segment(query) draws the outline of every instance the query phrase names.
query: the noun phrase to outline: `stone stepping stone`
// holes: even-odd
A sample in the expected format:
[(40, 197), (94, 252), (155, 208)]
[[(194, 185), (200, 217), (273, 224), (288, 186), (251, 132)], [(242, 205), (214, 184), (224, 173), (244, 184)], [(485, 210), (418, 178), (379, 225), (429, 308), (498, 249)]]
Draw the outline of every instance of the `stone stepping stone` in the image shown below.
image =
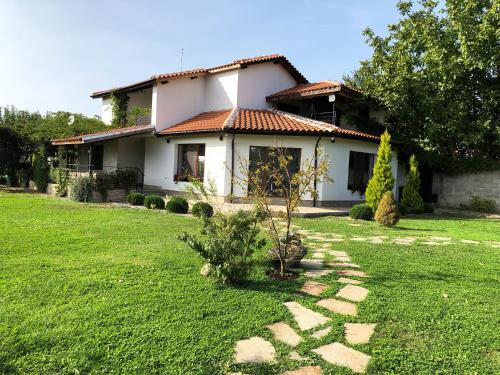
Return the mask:
[(309, 359), (306, 357), (301, 356), (297, 351), (292, 351), (289, 356), (289, 357), (291, 360), (300, 361), (304, 361)]
[(262, 363), (270, 363), (274, 362), (276, 353), (273, 345), (269, 342), (260, 337), (255, 336), (245, 340), (241, 340), (236, 343), (235, 350), (234, 363), (253, 363), (257, 364)]
[(331, 332), (332, 328), (333, 327), (328, 327), (317, 331), (310, 335), (314, 338), (319, 339), (327, 335)]
[(357, 373), (365, 373), (370, 358), (371, 357), (361, 352), (348, 347), (340, 343), (336, 342), (331, 344), (322, 346), (311, 351), (321, 356), (325, 361), (338, 366), (346, 367)]
[(304, 275), (307, 277), (317, 278), (328, 275), (329, 274), (335, 271), (331, 269), (324, 269), (322, 270), (311, 270), (304, 272)]
[(362, 284), (362, 281), (348, 278), (342, 277), (341, 277), (336, 281), (338, 282), (346, 284), (350, 284), (357, 285)]
[(342, 238), (332, 238), (334, 239), (330, 239), (329, 242), (341, 242), (345, 240)]
[(379, 238), (372, 238), (370, 241), (370, 243), (375, 244), (380, 244), (384, 242), (383, 239)]
[(351, 258), (348, 256), (336, 256), (335, 259), (340, 262), (351, 262)]
[(324, 264), (322, 260), (312, 259), (302, 259), (300, 263), (300, 266), (305, 269), (310, 270), (320, 270), (324, 268)]
[(471, 240), (463, 239), (465, 240), (461, 240), (462, 243), (469, 244), (477, 244), (481, 243), (479, 241)]
[(338, 274), (342, 276), (361, 277), (369, 277), (365, 272), (357, 270), (338, 270), (337, 273)]
[(346, 252), (342, 251), (333, 251), (333, 250), (329, 252), (332, 256), (343, 256), (347, 257), (349, 255)]
[(352, 263), (348, 263), (344, 262), (338, 263), (331, 262), (327, 264), (329, 265), (329, 266), (341, 268), (360, 268), (360, 266), (356, 264)]
[(437, 245), (441, 245), (441, 243), (433, 241), (424, 241), (426, 242), (422, 242), (422, 244), (434, 246)]
[(292, 347), (296, 347), (302, 340), (302, 338), (287, 324), (283, 322), (279, 322), (267, 326), (267, 328), (271, 330), (274, 335), (275, 339), (283, 343)]
[(296, 302), (286, 302), (284, 304), (292, 314), (299, 327), (303, 331), (308, 330), (316, 327), (322, 325), (331, 320), (330, 318), (323, 315), (317, 312), (311, 310), (303, 306)]
[(307, 367), (302, 367), (295, 370), (287, 371), (280, 374), (282, 375), (320, 375), (322, 374), (322, 370), (320, 366), (305, 366)]
[(318, 259), (323, 259), (325, 256), (324, 252), (321, 252), (317, 251), (313, 253), (312, 257)]
[(450, 241), (453, 239), (450, 237), (445, 237), (433, 236), (428, 238), (431, 240), (434, 241)]
[(300, 290), (301, 292), (315, 296), (319, 296), (322, 292), (328, 288), (329, 286), (323, 283), (318, 282), (310, 280), (309, 280), (304, 283), (304, 284)]
[(323, 307), (327, 309), (332, 312), (343, 315), (357, 316), (357, 306), (350, 302), (342, 301), (331, 298), (327, 298), (329, 299), (324, 299), (317, 302), (316, 301), (316, 305)]
[(372, 335), (373, 335), (376, 324), (354, 323), (344, 323), (345, 331), (345, 338), (348, 343), (353, 344), (364, 344), (368, 343)]
[(357, 227), (361, 226), (361, 224), (352, 223), (348, 223), (348, 225), (352, 226), (356, 226)]
[(336, 296), (345, 299), (356, 302), (360, 302), (364, 300), (368, 294), (368, 289), (365, 288), (360, 286), (348, 284), (345, 286), (337, 292)]

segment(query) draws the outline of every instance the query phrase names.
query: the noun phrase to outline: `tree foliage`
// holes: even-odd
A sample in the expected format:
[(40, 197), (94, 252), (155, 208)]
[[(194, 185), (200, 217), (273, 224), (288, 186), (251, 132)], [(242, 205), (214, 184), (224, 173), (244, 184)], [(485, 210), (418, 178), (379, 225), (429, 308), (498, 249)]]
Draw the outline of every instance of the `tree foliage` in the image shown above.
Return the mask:
[(422, 198), (419, 192), (421, 184), (420, 178), (420, 174), (418, 168), (418, 163), (414, 154), (410, 158), (410, 168), (408, 173), (406, 177), (406, 183), (403, 189), (401, 202), (402, 212), (405, 214), (411, 213), (416, 214), (420, 214), (424, 212), (424, 203)]
[(392, 192), (388, 191), (384, 195), (375, 213), (375, 220), (380, 224), (389, 227), (393, 226), (399, 221), (400, 215), (393, 196)]
[(394, 178), (392, 172), (391, 162), (392, 158), (392, 152), (390, 143), (391, 137), (387, 129), (382, 135), (380, 145), (379, 145), (377, 157), (372, 176), (368, 183), (366, 191), (366, 204), (375, 212), (381, 200), (385, 193), (392, 190), (394, 183)]
[(359, 69), (346, 79), (350, 84), (359, 87), (370, 96), (378, 99), (387, 108), (389, 124), (398, 136), (438, 155), (457, 160), (472, 158), (500, 159), (500, 113), (499, 92), (500, 84), (498, 76), (500, 53), (499, 36), (500, 0), (446, 0), (441, 2), (432, 0), (399, 1), (397, 5), (401, 18), (397, 23), (388, 26), (388, 36), (380, 37), (370, 28), (363, 30), (367, 42), (374, 52), (369, 60), (362, 61)]

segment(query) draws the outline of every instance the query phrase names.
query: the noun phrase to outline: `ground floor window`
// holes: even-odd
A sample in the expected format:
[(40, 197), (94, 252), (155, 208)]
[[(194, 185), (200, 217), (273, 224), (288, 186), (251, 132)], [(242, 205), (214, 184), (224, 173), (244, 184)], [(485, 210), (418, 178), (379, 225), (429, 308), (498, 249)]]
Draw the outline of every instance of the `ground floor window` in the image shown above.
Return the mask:
[[(276, 155), (277, 152), (282, 152), (289, 157), (288, 170), (290, 176), (291, 176), (300, 170), (301, 150), (300, 148), (281, 148), (277, 149), (273, 147), (250, 146), (249, 161), (249, 169), (250, 173), (254, 173), (263, 165), (274, 163), (276, 166), (278, 162)], [(267, 176), (262, 176), (262, 182), (267, 184), (266, 188), (270, 196), (279, 196), (280, 194), (276, 190), (275, 181), (270, 180)], [(249, 186), (249, 194), (251, 194), (251, 189)], [(286, 176), (285, 170), (282, 176)]]
[(175, 178), (176, 181), (189, 181), (190, 178), (196, 178), (202, 180), (204, 176), (205, 154), (205, 144), (182, 144), (178, 146), (177, 170)]
[(368, 184), (369, 179), (371, 178), (376, 155), (374, 154), (360, 152), (350, 151), (349, 160), (348, 183), (347, 189), (353, 192), (358, 191), (362, 196), (365, 192)]

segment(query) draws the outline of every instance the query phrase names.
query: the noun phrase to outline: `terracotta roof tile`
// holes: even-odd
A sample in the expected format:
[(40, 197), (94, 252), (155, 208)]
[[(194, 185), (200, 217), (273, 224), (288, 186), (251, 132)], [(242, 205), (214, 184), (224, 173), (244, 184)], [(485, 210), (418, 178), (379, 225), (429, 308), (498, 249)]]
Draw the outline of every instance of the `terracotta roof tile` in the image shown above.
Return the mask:
[(283, 90), (268, 96), (267, 99), (270, 100), (287, 97), (298, 97), (296, 98), (307, 96), (323, 95), (341, 91), (343, 90), (356, 95), (360, 95), (363, 93), (356, 89), (350, 87), (342, 83), (334, 81), (320, 81), (322, 82), (299, 84), (288, 89)]
[(101, 136), (103, 138), (114, 137), (118, 137), (133, 134), (145, 132), (154, 130), (154, 126), (150, 125), (146, 125), (144, 126), (133, 126), (121, 128), (116, 128), (108, 129), (91, 133), (86, 133), (75, 136), (65, 138), (57, 139), (53, 139), (52, 142), (53, 145), (76, 144), (83, 143), (90, 138)]
[(378, 141), (379, 137), (366, 133), (351, 129), (340, 128), (329, 124), (284, 112), (275, 110), (236, 109), (202, 113), (158, 133), (163, 136), (181, 134), (203, 133), (208, 132), (225, 132), (270, 134), (311, 135), (318, 134), (343, 136), (357, 138), (372, 141)]
[(221, 131), (224, 127), (224, 124), (233, 110), (230, 109), (226, 110), (209, 112), (203, 112), (191, 118), (157, 133), (157, 134), (162, 135), (170, 134), (191, 133)]

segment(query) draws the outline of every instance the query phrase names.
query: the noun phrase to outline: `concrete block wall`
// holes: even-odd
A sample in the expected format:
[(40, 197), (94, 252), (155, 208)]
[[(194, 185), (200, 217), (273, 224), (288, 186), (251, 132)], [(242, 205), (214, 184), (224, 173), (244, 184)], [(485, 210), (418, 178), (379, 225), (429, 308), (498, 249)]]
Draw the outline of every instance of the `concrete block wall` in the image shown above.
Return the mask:
[(484, 198), (495, 200), (498, 208), (500, 205), (500, 171), (486, 171), (488, 172), (470, 173), (455, 175), (439, 174), (434, 174), (433, 183), (433, 193), (438, 195), (438, 204), (443, 207), (458, 207), (462, 204), (468, 203), (473, 196), (478, 196)]

